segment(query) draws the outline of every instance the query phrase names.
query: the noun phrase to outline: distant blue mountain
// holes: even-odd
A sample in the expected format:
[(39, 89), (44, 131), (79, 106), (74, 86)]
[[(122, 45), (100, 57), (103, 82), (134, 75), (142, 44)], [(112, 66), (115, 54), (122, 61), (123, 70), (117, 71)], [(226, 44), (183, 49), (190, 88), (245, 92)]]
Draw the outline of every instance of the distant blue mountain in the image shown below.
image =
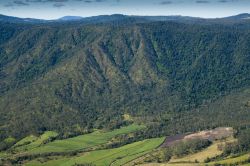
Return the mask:
[(45, 20), (29, 18), (21, 18), (2, 15), (0, 15), (0, 22), (21, 23), (39, 23), (68, 22), (77, 22), (89, 24), (92, 23), (99, 23), (118, 22), (116, 23), (122, 22), (126, 22), (127, 23), (132, 22), (136, 22), (140, 23), (144, 22), (165, 21), (173, 21), (187, 23), (203, 23), (216, 22), (220, 23), (229, 22), (233, 22), (233, 23), (242, 21), (250, 19), (250, 14), (246, 13), (228, 17), (211, 19), (206, 19), (197, 17), (179, 16), (131, 16), (119, 14), (107, 15), (94, 16), (90, 17), (72, 16), (65, 16), (61, 18), (53, 20)]
[(79, 20), (83, 19), (83, 17), (77, 16), (65, 16), (60, 18), (57, 20), (62, 21), (66, 21)]
[(47, 22), (47, 20), (38, 19), (28, 18), (21, 18), (9, 16), (3, 15), (0, 14), (0, 21), (4, 22), (19, 23), (25, 23), (23, 22), (30, 23), (38, 23)]
[(230, 19), (235, 20), (246, 19), (250, 19), (250, 14), (248, 13), (244, 13), (237, 15), (223, 18), (226, 19)]

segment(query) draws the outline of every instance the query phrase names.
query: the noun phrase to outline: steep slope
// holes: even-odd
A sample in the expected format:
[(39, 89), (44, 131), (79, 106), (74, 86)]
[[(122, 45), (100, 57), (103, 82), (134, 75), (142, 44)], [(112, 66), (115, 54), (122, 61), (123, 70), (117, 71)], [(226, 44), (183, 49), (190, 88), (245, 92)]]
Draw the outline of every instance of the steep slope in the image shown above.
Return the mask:
[[(31, 124), (36, 123), (32, 131), (37, 131), (44, 128), (59, 128), (72, 130), (72, 127), (80, 123), (82, 127), (91, 127), (95, 121), (101, 123), (95, 127), (100, 127), (113, 116), (113, 120), (118, 121), (125, 110), (141, 100), (152, 95), (143, 93), (142, 86), (151, 88), (153, 82), (158, 83), (160, 80), (152, 66), (151, 61), (145, 59), (143, 53), (144, 49), (138, 47), (144, 47), (143, 40), (139, 31), (136, 27), (129, 30), (117, 28), (117, 34), (113, 33), (111, 36), (112, 27), (99, 27), (61, 28), (59, 32), (56, 28), (36, 27), (23, 31), (13, 38), (3, 44), (2, 47), (5, 51), (2, 56), (1, 67), (2, 78), (1, 85), (2, 98), (1, 99), (1, 111), (5, 116), (1, 117), (12, 120), (5, 127), (10, 128), (14, 128), (17, 132), (26, 133), (30, 131)], [(128, 37), (127, 44), (120, 34)], [(110, 45), (120, 41), (116, 48)], [(118, 125), (116, 121), (109, 125)], [(22, 111), (19, 115), (17, 111)], [(18, 47), (13, 48), (14, 44)], [(6, 125), (3, 119), (3, 125)], [(133, 66), (129, 63), (134, 63)], [(136, 52), (140, 50), (143, 52)]]
[[(249, 59), (250, 43), (249, 28), (241, 29), (236, 26), (208, 25), (193, 25), (168, 22), (153, 23), (132, 24), (128, 25), (120, 24), (83, 25), (76, 23), (75, 25), (47, 24), (42, 25), (0, 24), (0, 30), (5, 33), (0, 33), (0, 113), (1, 140), (11, 135), (18, 138), (28, 134), (46, 130), (56, 130), (62, 133), (78, 133), (95, 128), (115, 128), (127, 123), (123, 118), (124, 112), (136, 117), (157, 117), (160, 122), (165, 122), (164, 118), (180, 117), (179, 110), (188, 111), (205, 102), (210, 102), (232, 91), (241, 89), (250, 85), (250, 63)], [(173, 125), (171, 130), (178, 132), (183, 130), (183, 128), (176, 129)], [(176, 119), (176, 126), (183, 124)], [(196, 119), (190, 119), (187, 123), (191, 123)], [(230, 121), (225, 121), (225, 124), (230, 124)]]

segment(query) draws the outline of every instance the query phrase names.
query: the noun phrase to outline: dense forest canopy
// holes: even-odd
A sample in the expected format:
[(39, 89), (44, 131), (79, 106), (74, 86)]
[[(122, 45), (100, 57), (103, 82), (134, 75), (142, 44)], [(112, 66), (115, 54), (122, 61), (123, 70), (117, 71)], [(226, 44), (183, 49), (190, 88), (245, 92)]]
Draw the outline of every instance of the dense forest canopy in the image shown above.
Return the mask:
[(97, 128), (117, 128), (132, 122), (124, 120), (124, 114), (128, 114), (138, 121), (148, 125), (147, 131), (143, 131), (144, 137), (152, 137), (164, 134), (173, 134), (221, 126), (246, 127), (250, 124), (249, 110), (250, 92), (250, 36), (249, 21), (236, 22), (223, 20), (219, 21), (198, 20), (164, 21), (150, 20), (143, 18), (125, 18), (119, 15), (123, 19), (108, 19), (104, 22), (85, 23), (79, 22), (26, 23), (0, 22), (0, 132), (1, 140), (11, 136), (19, 139), (31, 133), (37, 133), (49, 130), (53, 130), (63, 133), (82, 133)]

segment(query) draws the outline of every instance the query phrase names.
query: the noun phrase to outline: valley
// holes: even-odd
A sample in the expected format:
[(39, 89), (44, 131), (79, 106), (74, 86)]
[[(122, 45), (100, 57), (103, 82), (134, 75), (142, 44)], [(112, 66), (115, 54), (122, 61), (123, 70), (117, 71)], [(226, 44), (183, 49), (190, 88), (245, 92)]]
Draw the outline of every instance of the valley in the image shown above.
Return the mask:
[[(227, 145), (238, 141), (233, 136), (233, 128), (217, 128), (212, 130), (186, 134), (186, 136), (170, 144), (168, 141), (178, 137), (175, 136), (147, 139), (140, 141), (133, 141), (125, 145), (109, 146), (117, 142), (118, 136), (124, 136), (129, 134), (131, 138), (134, 137), (133, 133), (142, 130), (146, 126), (134, 125), (127, 126), (113, 131), (97, 131), (87, 134), (66, 139), (58, 140), (58, 133), (46, 132), (39, 137), (33, 136), (29, 136), (21, 140), (14, 145), (4, 154), (0, 156), (2, 165), (12, 165), (39, 166), (52, 166), (56, 165), (61, 166), (86, 165), (94, 165), (98, 166), (111, 165), (123, 165), (127, 166), (132, 165), (169, 165), (173, 166), (184, 165), (206, 165), (243, 163), (247, 163), (250, 158), (250, 154), (244, 154), (236, 156), (231, 156), (223, 157), (224, 149)], [(162, 152), (169, 149), (174, 148), (183, 142), (192, 142), (192, 140), (202, 139), (206, 140), (211, 137), (211, 144), (194, 152), (186, 153), (180, 157), (174, 155), (167, 161), (163, 161), (164, 156)], [(154, 163), (156, 161), (160, 162), (161, 164)], [(120, 140), (121, 143), (124, 140)], [(157, 157), (158, 159), (154, 161)]]
[(250, 73), (250, 22), (248, 13), (235, 16), (217, 19), (203, 19), (190, 17), (174, 16), (159, 17), (149, 16), (142, 17), (138, 16), (108, 15), (85, 18), (73, 17), (67, 17), (57, 20), (25, 19), (0, 15), (0, 165), (7, 166), (17, 166), (21, 165), (34, 166), (104, 166), (163, 165), (170, 166), (201, 165), (222, 166), (233, 165), (247, 165), (250, 161)]

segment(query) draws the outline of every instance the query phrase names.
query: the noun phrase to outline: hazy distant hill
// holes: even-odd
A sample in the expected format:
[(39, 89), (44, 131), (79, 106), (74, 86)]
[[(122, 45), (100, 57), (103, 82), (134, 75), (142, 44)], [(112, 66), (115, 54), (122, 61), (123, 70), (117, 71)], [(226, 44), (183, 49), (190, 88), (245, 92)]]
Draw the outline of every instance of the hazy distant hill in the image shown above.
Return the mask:
[(57, 19), (61, 21), (66, 21), (79, 20), (83, 19), (83, 17), (77, 16), (64, 16), (64, 17)]
[(234, 16), (226, 17), (225, 19), (237, 20), (244, 19), (250, 19), (250, 14), (248, 13), (244, 13)]
[(39, 19), (27, 18), (21, 18), (9, 16), (3, 15), (0, 14), (0, 22), (4, 22), (19, 23), (40, 23), (47, 22), (47, 21)]
[(94, 16), (90, 17), (72, 16), (65, 16), (58, 19), (52, 20), (45, 20), (29, 18), (21, 18), (2, 15), (0, 15), (0, 21), (4, 22), (19, 23), (47, 23), (66, 22), (70, 22), (91, 23), (104, 23), (117, 21), (128, 20), (132, 20), (138, 22), (145, 22), (166, 21), (171, 21), (185, 23), (226, 23), (231, 22), (235, 23), (245, 21), (249, 19), (250, 18), (250, 14), (246, 13), (245, 13), (237, 15), (223, 18), (205, 19), (206, 18), (193, 17), (173, 15), (174, 16), (131, 16), (119, 14), (107, 15)]

